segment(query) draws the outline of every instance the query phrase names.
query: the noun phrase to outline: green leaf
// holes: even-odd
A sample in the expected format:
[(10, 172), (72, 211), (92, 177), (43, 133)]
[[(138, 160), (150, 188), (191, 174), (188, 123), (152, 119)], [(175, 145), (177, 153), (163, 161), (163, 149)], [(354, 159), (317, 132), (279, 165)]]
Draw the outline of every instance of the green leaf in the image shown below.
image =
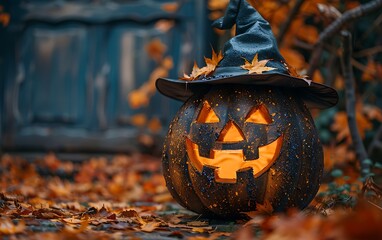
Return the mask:
[(382, 164), (378, 162), (374, 165), (375, 168), (382, 169)]
[(368, 165), (371, 166), (373, 164), (371, 160), (369, 159), (365, 159), (363, 162)]
[(325, 130), (321, 130), (323, 131), (320, 131), (320, 138), (323, 142), (327, 142), (331, 139), (331, 135), (329, 131)]
[(337, 178), (342, 176), (343, 175), (343, 171), (339, 169), (336, 169), (331, 172), (331, 176)]

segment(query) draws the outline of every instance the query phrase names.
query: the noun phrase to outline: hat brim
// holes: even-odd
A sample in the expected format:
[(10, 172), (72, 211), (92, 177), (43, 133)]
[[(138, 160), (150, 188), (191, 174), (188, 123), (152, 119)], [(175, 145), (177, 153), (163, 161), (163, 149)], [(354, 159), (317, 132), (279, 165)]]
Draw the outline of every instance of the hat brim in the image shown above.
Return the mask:
[(294, 88), (309, 108), (314, 108), (323, 109), (331, 107), (337, 104), (338, 100), (338, 93), (332, 88), (322, 84), (311, 82), (310, 84), (303, 79), (293, 77), (289, 75), (277, 73), (268, 73), (270, 74), (238, 75), (229, 77), (213, 78), (189, 81), (176, 79), (160, 78), (156, 80), (156, 87), (160, 93), (171, 98), (185, 102), (191, 96), (199, 92), (208, 90), (212, 86), (227, 84), (238, 84), (258, 86), (270, 86), (277, 87)]

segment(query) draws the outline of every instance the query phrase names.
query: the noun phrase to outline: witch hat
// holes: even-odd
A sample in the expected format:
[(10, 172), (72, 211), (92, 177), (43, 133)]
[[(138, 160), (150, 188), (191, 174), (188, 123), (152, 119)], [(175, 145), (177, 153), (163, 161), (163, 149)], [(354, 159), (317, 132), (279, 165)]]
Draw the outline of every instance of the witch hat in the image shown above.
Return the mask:
[[(209, 89), (212, 85), (227, 84), (236, 84), (259, 85), (290, 88), (294, 88), (304, 101), (309, 108), (326, 108), (334, 106), (338, 101), (338, 94), (334, 89), (325, 85), (317, 83), (299, 76), (293, 72), (279, 52), (276, 40), (271, 30), (270, 24), (245, 0), (231, 0), (224, 16), (213, 23), (213, 26), (222, 29), (230, 29), (236, 24), (236, 35), (224, 44), (223, 57), (214, 71), (207, 75), (203, 75), (191, 81), (176, 79), (161, 78), (157, 79), (156, 84), (158, 91), (167, 96), (178, 100), (185, 101), (194, 94)], [(262, 71), (253, 73), (243, 66), (247, 63), (250, 64), (251, 59), (266, 60)]]

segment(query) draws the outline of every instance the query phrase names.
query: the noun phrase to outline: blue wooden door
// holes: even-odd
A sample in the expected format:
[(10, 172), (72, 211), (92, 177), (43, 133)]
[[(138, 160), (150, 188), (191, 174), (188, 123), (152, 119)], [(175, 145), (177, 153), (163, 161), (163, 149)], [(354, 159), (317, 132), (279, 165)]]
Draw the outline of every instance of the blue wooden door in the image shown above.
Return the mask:
[(205, 1), (188, 1), (179, 6), (177, 11), (164, 10), (164, 4), (174, 3), (169, 1), (134, 1), (122, 4), (117, 1), (105, 1), (105, 4), (61, 2), (61, 5), (56, 3), (40, 3), (30, 8), (20, 23), (23, 27), (16, 42), (13, 53), (15, 57), (14, 67), (8, 67), (4, 91), (4, 108), (2, 148), (6, 150), (25, 150), (38, 151), (42, 150), (65, 151), (105, 151), (117, 152), (135, 150), (149, 138), (163, 137), (172, 118), (181, 104), (162, 96), (155, 91), (153, 79), (159, 76), (167, 76), (175, 78), (187, 72), (195, 59), (201, 59), (208, 41), (203, 30), (196, 34), (197, 29), (202, 29), (206, 23), (204, 17)]

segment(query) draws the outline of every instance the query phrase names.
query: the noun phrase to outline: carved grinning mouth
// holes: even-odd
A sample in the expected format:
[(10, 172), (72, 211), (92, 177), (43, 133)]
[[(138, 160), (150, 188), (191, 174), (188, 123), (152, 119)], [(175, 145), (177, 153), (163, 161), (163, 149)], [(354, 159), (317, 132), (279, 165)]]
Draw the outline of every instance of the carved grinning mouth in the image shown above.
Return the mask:
[(186, 140), (186, 147), (188, 156), (191, 163), (201, 174), (204, 166), (214, 168), (215, 178), (216, 182), (225, 183), (236, 183), (237, 179), (237, 172), (247, 170), (252, 168), (254, 177), (257, 177), (269, 169), (271, 166), (279, 156), (282, 144), (283, 137), (282, 135), (269, 144), (258, 148), (259, 154), (259, 158), (255, 159), (245, 159), (243, 149), (227, 150), (211, 150), (210, 157), (208, 158), (199, 155), (199, 146), (193, 142), (187, 137)]

